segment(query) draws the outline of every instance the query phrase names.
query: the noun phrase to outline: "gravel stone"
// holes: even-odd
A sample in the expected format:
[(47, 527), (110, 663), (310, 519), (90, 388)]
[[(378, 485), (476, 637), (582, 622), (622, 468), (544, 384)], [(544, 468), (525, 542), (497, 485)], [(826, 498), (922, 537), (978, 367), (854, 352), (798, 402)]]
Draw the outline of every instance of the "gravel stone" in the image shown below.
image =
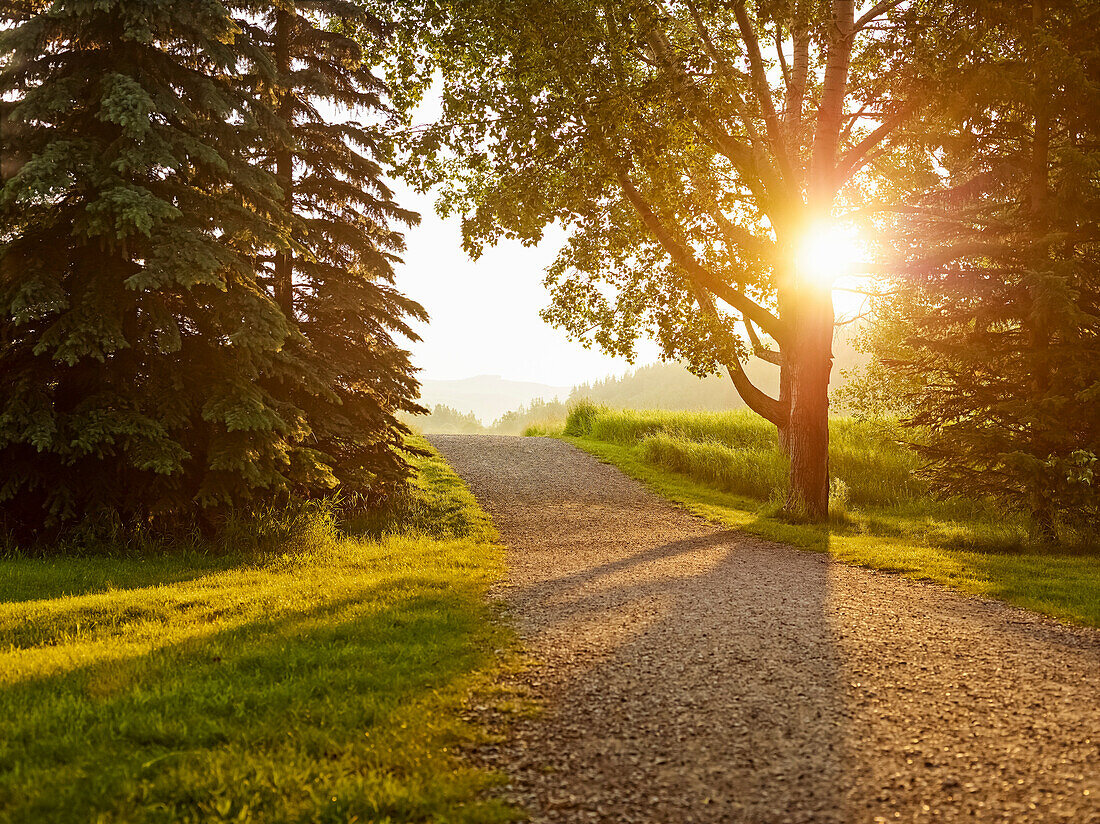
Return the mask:
[(491, 515), (507, 546), (509, 570), (496, 595), (506, 599), (533, 665), (521, 678), (545, 712), (510, 724), (505, 740), (479, 756), (510, 776), (504, 795), (528, 809), (534, 822), (814, 822), (1100, 822), (1100, 631), (1071, 626), (987, 599), (966, 596), (934, 585), (833, 562), (826, 555), (799, 550), (710, 524), (670, 505), (638, 483), (563, 441), (538, 438), (439, 435), (430, 437)]

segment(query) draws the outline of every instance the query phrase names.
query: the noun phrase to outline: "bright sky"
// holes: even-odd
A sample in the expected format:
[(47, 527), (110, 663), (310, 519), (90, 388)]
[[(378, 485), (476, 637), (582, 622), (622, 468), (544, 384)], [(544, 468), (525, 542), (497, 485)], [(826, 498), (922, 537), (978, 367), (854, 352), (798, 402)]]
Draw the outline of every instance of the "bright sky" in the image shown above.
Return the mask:
[[(549, 295), (542, 283), (543, 274), (565, 239), (562, 232), (550, 232), (538, 247), (526, 248), (517, 242), (505, 241), (487, 250), (476, 263), (462, 250), (459, 219), (442, 220), (435, 214), (432, 196), (420, 195), (398, 186), (398, 203), (421, 212), (422, 224), (406, 233), (407, 247), (404, 265), (398, 268), (397, 286), (409, 296), (419, 301), (431, 315), (430, 323), (417, 326), (423, 341), (411, 345), (414, 363), (422, 369), (420, 377), (425, 380), (450, 380), (482, 375), (499, 375), (505, 378), (566, 387), (622, 373), (632, 367), (624, 360), (609, 358), (595, 349), (587, 350), (541, 320), (538, 311), (549, 303)], [(862, 309), (863, 299), (845, 291), (834, 292), (838, 318), (851, 317)], [(657, 361), (657, 348), (649, 341), (640, 343), (637, 365)], [(845, 248), (832, 248), (826, 240), (822, 249), (814, 248), (814, 253), (827, 259), (845, 255)], [(837, 286), (854, 286), (859, 280), (842, 277)]]
[[(542, 283), (544, 269), (553, 259), (565, 238), (561, 232), (549, 234), (538, 247), (526, 248), (517, 242), (503, 241), (473, 263), (462, 249), (459, 219), (442, 220), (435, 214), (432, 196), (422, 196), (396, 186), (399, 203), (422, 213), (422, 224), (406, 232), (407, 250), (404, 263), (397, 271), (397, 286), (409, 296), (419, 301), (431, 315), (431, 323), (417, 327), (423, 342), (412, 344), (413, 362), (422, 369), (421, 380), (450, 380), (488, 374), (558, 386), (569, 386), (623, 372), (631, 367), (625, 360), (609, 358), (595, 349), (587, 350), (541, 320), (538, 312), (549, 303), (549, 295)], [(639, 347), (639, 364), (656, 361), (656, 350), (651, 345)]]

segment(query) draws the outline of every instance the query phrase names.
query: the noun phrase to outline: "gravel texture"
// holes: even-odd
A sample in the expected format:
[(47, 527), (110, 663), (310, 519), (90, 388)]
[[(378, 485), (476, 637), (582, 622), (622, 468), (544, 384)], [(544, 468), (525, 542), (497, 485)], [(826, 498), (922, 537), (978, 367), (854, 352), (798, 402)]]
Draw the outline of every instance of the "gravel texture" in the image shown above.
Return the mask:
[(825, 557), (717, 527), (668, 504), (643, 486), (568, 444), (553, 439), (433, 435), (432, 440), (491, 514), (508, 547), (509, 572), (500, 589), (535, 665), (522, 677), (545, 711), (511, 726), (505, 743), (480, 755), (509, 774), (508, 797), (526, 807), (535, 822), (890, 822), (897, 821), (1100, 822), (1100, 632), (1065, 625), (997, 602), (957, 594), (940, 587), (832, 562)]

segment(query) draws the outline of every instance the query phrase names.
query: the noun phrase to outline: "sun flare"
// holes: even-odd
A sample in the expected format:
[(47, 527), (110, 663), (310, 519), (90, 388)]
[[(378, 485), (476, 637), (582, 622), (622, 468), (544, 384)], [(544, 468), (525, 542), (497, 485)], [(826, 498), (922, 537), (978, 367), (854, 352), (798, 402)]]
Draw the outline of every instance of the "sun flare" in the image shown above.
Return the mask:
[(855, 274), (863, 254), (855, 231), (849, 227), (833, 223), (822, 222), (811, 226), (803, 236), (798, 248), (796, 263), (799, 276), (830, 285), (842, 277)]

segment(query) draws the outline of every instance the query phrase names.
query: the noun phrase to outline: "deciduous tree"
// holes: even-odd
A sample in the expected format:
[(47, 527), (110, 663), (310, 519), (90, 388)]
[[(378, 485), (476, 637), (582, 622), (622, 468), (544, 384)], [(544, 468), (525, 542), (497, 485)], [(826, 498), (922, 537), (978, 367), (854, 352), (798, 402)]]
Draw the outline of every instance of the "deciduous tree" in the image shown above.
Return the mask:
[[(828, 493), (828, 392), (834, 319), (829, 282), (811, 276), (799, 252), (807, 235), (830, 225), (848, 205), (863, 203), (869, 183), (860, 170), (892, 158), (892, 136), (930, 94), (934, 68), (940, 79), (966, 47), (945, 37), (952, 24), (939, 4), (908, 2), (786, 2), (731, 0), (528, 0), (451, 0), (421, 4), (413, 17), (432, 58), (419, 68), (443, 73), (443, 119), (424, 133), (423, 148), (433, 162), (413, 166), (412, 176), (426, 185), (443, 182), (442, 208), (463, 212), (466, 247), (473, 253), (502, 235), (534, 243), (548, 224), (562, 223), (571, 231), (568, 243), (546, 278), (554, 297), (544, 317), (612, 353), (629, 355), (642, 332), (656, 337), (666, 356), (685, 360), (701, 374), (723, 367), (748, 406), (776, 425), (790, 457), (790, 506), (824, 517)], [(780, 368), (778, 395), (765, 392), (748, 378), (742, 363), (749, 355), (764, 358)]]

